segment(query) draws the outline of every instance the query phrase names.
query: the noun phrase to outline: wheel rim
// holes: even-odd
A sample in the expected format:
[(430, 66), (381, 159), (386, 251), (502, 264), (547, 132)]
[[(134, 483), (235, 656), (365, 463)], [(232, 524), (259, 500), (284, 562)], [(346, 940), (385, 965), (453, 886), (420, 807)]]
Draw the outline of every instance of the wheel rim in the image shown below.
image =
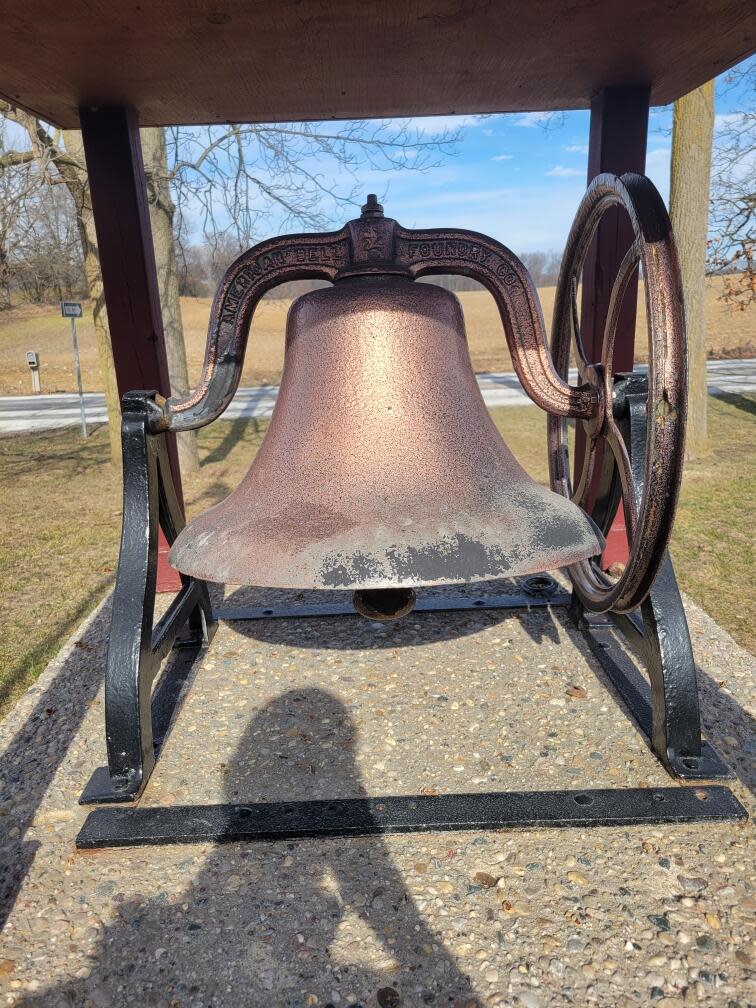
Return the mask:
[[(548, 417), (549, 457), (552, 489), (570, 498), (594, 517), (606, 532), (615, 512), (618, 479), (621, 489), (629, 546), (628, 563), (616, 582), (601, 570), (596, 559), (580, 562), (568, 568), (576, 591), (587, 610), (626, 612), (636, 608), (647, 595), (660, 564), (672, 527), (684, 457), (684, 435), (687, 398), (687, 353), (680, 276), (670, 222), (660, 195), (647, 178), (637, 175), (600, 175), (591, 183), (580, 206), (567, 243), (556, 292), (551, 349), (555, 370), (566, 381), (571, 349), (574, 345), (580, 379), (601, 386), (604, 409), (591, 421), (585, 422), (586, 442), (582, 468), (574, 488), (570, 476), (566, 423), (561, 417)], [(642, 479), (639, 486), (613, 409), (614, 385), (613, 357), (616, 329), (624, 297), (640, 264), (644, 271), (648, 344), (647, 425)], [(589, 362), (581, 339), (577, 303), (578, 283), (590, 243), (604, 214), (615, 205), (625, 210), (630, 220), (635, 237), (614, 278), (602, 343), (601, 363)], [(598, 460), (602, 459), (601, 483), (605, 489), (596, 506), (587, 506)]]

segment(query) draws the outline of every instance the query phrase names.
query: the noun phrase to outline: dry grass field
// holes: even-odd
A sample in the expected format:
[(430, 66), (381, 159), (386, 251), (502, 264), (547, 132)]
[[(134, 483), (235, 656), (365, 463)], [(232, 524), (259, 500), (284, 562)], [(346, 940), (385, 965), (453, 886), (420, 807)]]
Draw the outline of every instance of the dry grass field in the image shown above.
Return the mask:
[[(75, 391), (69, 323), (60, 316), (57, 306), (22, 306), (0, 315), (0, 395), (27, 394), (31, 391), (30, 375), (23, 356), (27, 350), (37, 350), (41, 356), (43, 392)], [(288, 301), (263, 300), (254, 321), (241, 385), (277, 384), (283, 360), (283, 341)], [(732, 311), (718, 298), (722, 288), (722, 278), (707, 279), (706, 311), (709, 355), (713, 357), (756, 357), (756, 311)], [(488, 292), (460, 293), (475, 371), (510, 371), (511, 365), (501, 325), (493, 300)], [(202, 364), (210, 306), (210, 299), (186, 299), (181, 300), (191, 379), (197, 379)], [(91, 314), (85, 306), (85, 316), (78, 325), (85, 391), (98, 391), (101, 387)], [(554, 287), (538, 289), (548, 330), (550, 326), (554, 297)], [(638, 357), (642, 360), (645, 344), (645, 306), (641, 297), (638, 324)]]

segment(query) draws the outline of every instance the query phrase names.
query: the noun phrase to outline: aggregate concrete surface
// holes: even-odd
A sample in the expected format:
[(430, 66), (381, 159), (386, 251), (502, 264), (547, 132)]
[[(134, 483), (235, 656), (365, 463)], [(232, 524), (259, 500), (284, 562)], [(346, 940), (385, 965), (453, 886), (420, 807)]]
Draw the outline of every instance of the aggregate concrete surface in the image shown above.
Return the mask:
[[(0, 923), (0, 1004), (18, 1006), (160, 1006), (164, 1008), (329, 1006), (334, 1008), (420, 1006), (675, 1006), (704, 1005), (744, 1008), (755, 1000), (756, 907), (750, 823), (424, 834), (359, 838), (171, 846), (76, 852), (74, 839), (88, 812), (76, 801), (94, 767), (105, 761), (102, 681), (109, 624), (107, 601), (90, 618), (0, 726)], [(562, 609), (413, 614), (397, 624), (382, 625), (351, 617), (224, 623), (196, 664), (160, 760), (141, 802), (145, 805), (467, 791), (670, 785), (669, 781)], [(696, 607), (688, 603), (707, 734), (739, 776), (731, 786), (752, 815), (755, 741), (747, 710), (753, 706), (753, 658)], [(267, 606), (275, 593), (246, 589), (234, 599)]]

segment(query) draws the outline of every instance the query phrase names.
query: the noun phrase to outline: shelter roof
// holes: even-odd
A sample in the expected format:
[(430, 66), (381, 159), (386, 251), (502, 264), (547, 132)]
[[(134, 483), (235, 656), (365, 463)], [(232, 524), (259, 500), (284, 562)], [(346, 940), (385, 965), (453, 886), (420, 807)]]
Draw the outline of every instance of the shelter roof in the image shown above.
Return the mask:
[(584, 108), (593, 93), (607, 84), (649, 84), (652, 104), (667, 104), (753, 52), (755, 19), (752, 0), (475, 0), (126, 0), (5, 0), (3, 5), (0, 94), (62, 128), (78, 126), (78, 106), (130, 105), (137, 107), (142, 125), (371, 117)]

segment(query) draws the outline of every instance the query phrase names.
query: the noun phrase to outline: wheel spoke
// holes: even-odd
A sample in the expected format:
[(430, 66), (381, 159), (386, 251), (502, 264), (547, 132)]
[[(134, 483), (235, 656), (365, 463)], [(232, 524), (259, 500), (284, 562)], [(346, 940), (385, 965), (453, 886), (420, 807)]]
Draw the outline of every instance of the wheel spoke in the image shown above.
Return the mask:
[(636, 240), (628, 249), (621, 263), (612, 288), (602, 342), (601, 361), (608, 384), (612, 381), (613, 367), (613, 356), (617, 325), (627, 289), (640, 260), (641, 254), (639, 244)]
[(582, 338), (577, 300), (577, 277), (573, 275), (570, 281), (570, 307), (574, 347), (575, 347), (577, 369), (581, 377), (583, 376), (585, 369), (589, 364)]
[(592, 482), (593, 472), (595, 467), (596, 447), (596, 438), (587, 435), (586, 439), (580, 475), (575, 482), (571, 500), (587, 511), (587, 501)]
[(608, 419), (605, 429), (606, 438), (618, 467), (622, 486), (622, 497), (626, 528), (629, 543), (631, 548), (636, 538), (638, 515), (638, 508), (631, 461), (622, 434), (613, 419)]

